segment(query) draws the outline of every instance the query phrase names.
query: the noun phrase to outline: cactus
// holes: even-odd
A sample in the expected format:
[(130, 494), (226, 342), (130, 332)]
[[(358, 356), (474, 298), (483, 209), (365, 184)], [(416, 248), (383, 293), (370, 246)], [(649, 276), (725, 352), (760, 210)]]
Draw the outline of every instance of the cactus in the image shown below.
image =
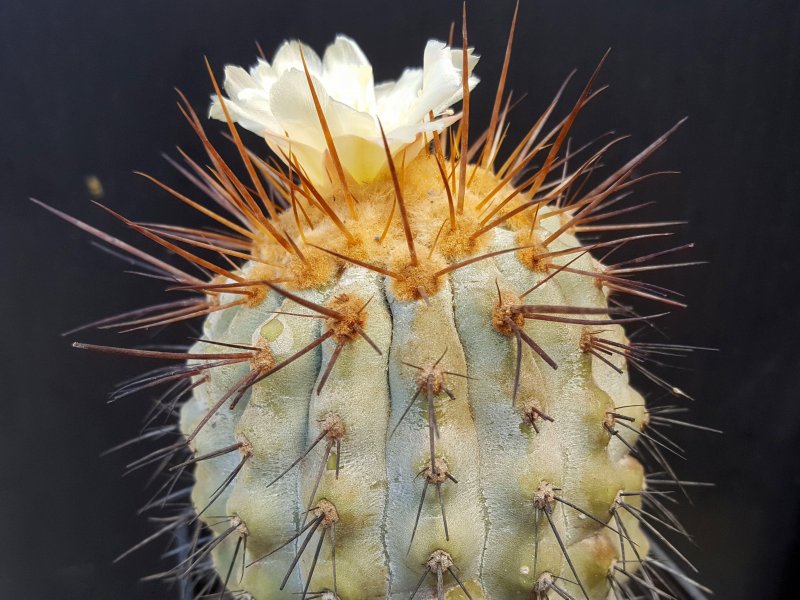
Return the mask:
[[(208, 280), (174, 266), (50, 208), (84, 230), (132, 254), (154, 272), (193, 297), (105, 320), (101, 323), (133, 330), (204, 316), (202, 336), (186, 353), (77, 345), (88, 349), (183, 362), (130, 381), (114, 393), (122, 396), (165, 383), (181, 399), (178, 440), (138, 463), (172, 464), (161, 495), (171, 501), (180, 479), (192, 472), (191, 509), (179, 511), (159, 533), (200, 525), (194, 543), (170, 575), (218, 572), (220, 598), (228, 591), (236, 598), (400, 598), (477, 599), (548, 598), (623, 599), (639, 591), (672, 598), (668, 579), (695, 585), (655, 551), (670, 545), (656, 527), (679, 528), (658, 497), (658, 486), (682, 486), (663, 458), (674, 447), (655, 426), (670, 420), (651, 409), (627, 379), (632, 367), (676, 396), (685, 395), (652, 372), (646, 362), (655, 355), (682, 353), (689, 347), (631, 342), (622, 328), (660, 315), (640, 316), (615, 297), (625, 294), (681, 307), (668, 290), (632, 279), (654, 259), (677, 250), (646, 251), (638, 258), (614, 264), (597, 257), (656, 236), (635, 224), (605, 226), (601, 221), (631, 211), (612, 206), (636, 180), (633, 173), (667, 138), (674, 128), (596, 184), (584, 185), (609, 144), (578, 162), (566, 141), (571, 125), (592, 95), (595, 72), (562, 122), (546, 128), (558, 97), (504, 161), (498, 160), (508, 109), (503, 92), (510, 53), (506, 54), (489, 128), (474, 149), (468, 120), (475, 62), (464, 28), (461, 51), (432, 41), (426, 50), (424, 71), (407, 71), (393, 89), (373, 90), (369, 65), (354, 42), (340, 36), (322, 59), (300, 43), (285, 43), (271, 64), (261, 60), (252, 71), (228, 67), (224, 94), (215, 81), (211, 115), (226, 122), (248, 176), (238, 177), (211, 144), (200, 119), (185, 101), (183, 111), (209, 152), (210, 171), (191, 160), (180, 170), (217, 204), (202, 204), (156, 181), (165, 190), (227, 229), (223, 232), (138, 224), (116, 215), (140, 233), (209, 273)], [(245, 146), (236, 124), (262, 135), (279, 160), (270, 162)], [(668, 474), (662, 479), (645, 478), (642, 450)], [(387, 109), (417, 77), (399, 119)], [(582, 244), (581, 233), (621, 232), (622, 237)], [(360, 101), (344, 98), (359, 82), (368, 93)], [(455, 116), (448, 107), (463, 99), (463, 114)], [(647, 223), (653, 230), (671, 223)]]

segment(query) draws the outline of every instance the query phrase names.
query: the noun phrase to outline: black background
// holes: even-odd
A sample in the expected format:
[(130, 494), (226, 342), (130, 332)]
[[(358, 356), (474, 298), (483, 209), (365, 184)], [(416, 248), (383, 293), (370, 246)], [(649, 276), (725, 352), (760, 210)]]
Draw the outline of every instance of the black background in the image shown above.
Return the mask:
[[(298, 36), (320, 50), (340, 31), (355, 36), (373, 63), (378, 80), (396, 77), (405, 65), (418, 65), (428, 37), (446, 38), (450, 21), (460, 16), (460, 2), (166, 0), (1, 0), (0, 5), (0, 197), (2, 201), (0, 251), (0, 597), (38, 599), (176, 598), (175, 592), (136, 579), (163, 567), (152, 549), (113, 566), (112, 557), (147, 534), (148, 524), (133, 513), (148, 498), (144, 474), (119, 478), (129, 454), (100, 459), (99, 452), (135, 434), (147, 401), (136, 397), (109, 407), (103, 400), (115, 382), (138, 371), (143, 365), (74, 351), (58, 333), (88, 320), (160, 300), (163, 286), (121, 273), (123, 264), (89, 245), (88, 238), (25, 200), (31, 195), (128, 239), (136, 239), (89, 202), (84, 177), (92, 173), (104, 184), (106, 204), (135, 219), (198, 224), (199, 220), (131, 171), (138, 168), (177, 185), (180, 178), (158, 155), (179, 145), (199, 157), (198, 145), (176, 109), (173, 85), (184, 91), (198, 110), (204, 112), (211, 87), (202, 60), (206, 54), (219, 74), (225, 62), (248, 65), (254, 61), (256, 39), (269, 54), (284, 38)], [(800, 188), (798, 164), (800, 88), (800, 9), (797, 2), (737, 0), (523, 1), (510, 78), (512, 88), (529, 94), (512, 115), (512, 126), (517, 138), (541, 111), (571, 68), (579, 71), (567, 94), (572, 99), (607, 47), (614, 48), (599, 80), (612, 85), (580, 117), (574, 139), (584, 141), (609, 129), (632, 134), (618, 155), (620, 161), (686, 115), (691, 118), (650, 163), (650, 170), (675, 169), (683, 173), (642, 185), (636, 196), (659, 203), (647, 216), (689, 220), (676, 237), (697, 242), (692, 256), (711, 263), (654, 279), (686, 292), (690, 307), (666, 319), (664, 326), (675, 341), (719, 347), (721, 352), (695, 355), (691, 371), (674, 372), (671, 379), (695, 396), (693, 419), (725, 429), (725, 436), (679, 432), (690, 459), (676, 466), (687, 479), (717, 481), (717, 488), (694, 493), (695, 504), (679, 509), (698, 546), (681, 545), (701, 569), (700, 578), (725, 599), (794, 597), (798, 540), (800, 424), (797, 288)], [(483, 57), (476, 71), (484, 80), (473, 95), (474, 128), (487, 122), (513, 5), (508, 1), (470, 2), (471, 41)], [(99, 343), (142, 342), (91, 332), (77, 337)], [(178, 327), (158, 339), (183, 340), (191, 331)]]

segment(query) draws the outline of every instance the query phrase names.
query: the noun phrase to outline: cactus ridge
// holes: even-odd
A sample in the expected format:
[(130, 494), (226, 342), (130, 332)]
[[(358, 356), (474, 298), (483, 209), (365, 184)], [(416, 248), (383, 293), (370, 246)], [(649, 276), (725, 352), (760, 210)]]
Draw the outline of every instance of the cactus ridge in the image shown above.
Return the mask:
[[(651, 370), (665, 357), (690, 353), (694, 347), (628, 340), (624, 325), (647, 324), (664, 313), (642, 316), (616, 298), (622, 294), (672, 307), (684, 306), (675, 292), (634, 278), (638, 273), (695, 263), (652, 263), (691, 245), (653, 251), (613, 264), (608, 259), (617, 249), (668, 235), (659, 230), (675, 222), (603, 224), (638, 207), (615, 207), (639, 179), (633, 174), (667, 139), (674, 127), (596, 185), (586, 183), (611, 142), (578, 164), (566, 141), (573, 122), (592, 94), (596, 71), (565, 119), (548, 132), (543, 128), (562, 92), (502, 165), (495, 165), (509, 108), (502, 103), (507, 57), (490, 126), (481, 144), (469, 149), (468, 92), (459, 129), (427, 138), (417, 154), (392, 153), (384, 135), (387, 169), (365, 184), (349, 179), (331, 150), (329, 186), (312, 182), (290, 155), (286, 171), (247, 151), (226, 111), (230, 130), (250, 179), (239, 179), (215, 150), (187, 101), (182, 109), (208, 151), (211, 173), (190, 159), (180, 170), (218, 205), (209, 208), (156, 181), (164, 190), (226, 228), (225, 232), (137, 223), (111, 212), (130, 227), (208, 273), (208, 278), (180, 269), (50, 207), (45, 208), (129, 255), (191, 299), (160, 304), (90, 324), (127, 330), (146, 329), (204, 316), (202, 336), (185, 353), (76, 344), (80, 348), (174, 362), (121, 385), (113, 398), (169, 386), (153, 416), (180, 410), (177, 428), (159, 428), (141, 439), (177, 434), (177, 440), (131, 464), (132, 470), (153, 464), (171, 473), (149, 507), (170, 505), (186, 495), (181, 483), (189, 475), (191, 502), (142, 544), (188, 528), (197, 532), (177, 552), (183, 559), (163, 576), (187, 578), (204, 594), (263, 600), (300, 597), (347, 600), (388, 598), (507, 599), (673, 597), (705, 590), (683, 574), (662, 549), (693, 568), (659, 530), (685, 533), (663, 501), (685, 487), (665, 458), (682, 452), (661, 429), (686, 423), (673, 418), (675, 406), (651, 406), (628, 384), (631, 367), (677, 398), (689, 397)], [(583, 244), (578, 236), (610, 233), (623, 236)], [(310, 85), (323, 131), (327, 121)], [(646, 476), (643, 461), (664, 473)]]
[[(248, 523), (278, 514), (290, 524), (299, 523), (301, 533), (247, 530), (252, 559), (243, 581), (294, 581), (300, 590), (311, 580), (346, 597), (404, 597), (423, 584), (419, 570), (470, 597), (512, 597), (530, 592), (545, 571), (575, 582), (577, 595), (599, 587), (605, 596), (614, 545), (647, 548), (637, 524), (626, 516), (628, 533), (621, 533), (610, 511), (619, 491), (642, 491), (644, 473), (628, 451), (636, 442), (644, 413), (642, 399), (628, 386), (624, 360), (593, 356), (586, 338), (596, 332), (623, 345), (627, 340), (602, 288), (582, 273), (566, 273), (565, 266), (601, 273), (601, 266), (586, 251), (558, 253), (581, 247), (571, 234), (561, 234), (549, 247), (553, 263), (543, 270), (521, 262), (513, 230), (498, 228), (482, 251), (487, 258), (454, 269), (437, 279), (438, 290), (423, 297), (402, 298), (411, 287), (395, 288), (393, 278), (366, 266), (343, 263), (338, 279), (324, 288), (290, 290), (273, 283), (259, 306), (222, 310), (206, 320), (203, 340), (189, 351), (193, 357), (213, 352), (213, 341), (267, 350), (271, 360), (222, 366), (212, 371), (211, 382), (219, 381), (216, 393), (197, 393), (183, 407), (182, 428), (202, 456), (218, 447), (244, 447), (255, 458), (244, 466), (238, 457), (219, 457), (196, 467), (195, 477), (211, 486), (224, 481), (224, 490), (214, 491), (215, 513), (236, 515)], [(232, 415), (217, 420), (219, 400), (246, 386), (248, 390)], [(592, 581), (575, 566), (604, 549), (608, 560)], [(342, 519), (327, 526), (310, 518), (322, 501), (335, 505)], [(292, 435), (292, 452), (276, 431), (288, 429), (288, 400), (300, 418)], [(432, 157), (421, 157), (407, 169), (419, 179), (434, 166)], [(362, 563), (361, 575), (348, 582), (341, 566), (348, 560)], [(562, 222), (542, 217), (537, 237), (546, 238)], [(196, 506), (206, 506), (208, 490), (195, 486)], [(597, 490), (580, 490), (588, 479), (587, 469), (595, 472)], [(493, 539), (513, 534), (520, 541), (511, 548)], [(614, 425), (619, 417), (635, 426), (622, 432)], [(208, 430), (208, 413), (215, 412), (216, 429)], [(432, 561), (435, 553), (446, 553), (450, 562)], [(233, 558), (218, 550), (220, 567)], [(278, 585), (263, 597), (282, 597)], [(334, 581), (334, 539), (339, 566)], [(429, 193), (408, 202), (431, 202)], [(300, 562), (305, 578), (291, 572)], [(226, 523), (217, 525), (220, 536), (228, 530)], [(530, 564), (533, 556), (546, 570)], [(397, 252), (408, 249), (401, 238)], [(528, 305), (522, 295), (537, 299)]]

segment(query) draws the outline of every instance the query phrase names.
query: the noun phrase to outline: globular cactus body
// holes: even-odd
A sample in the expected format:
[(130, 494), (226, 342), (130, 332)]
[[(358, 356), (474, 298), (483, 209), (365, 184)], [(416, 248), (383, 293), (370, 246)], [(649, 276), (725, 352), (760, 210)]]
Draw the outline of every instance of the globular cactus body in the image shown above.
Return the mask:
[[(116, 394), (125, 395), (168, 382), (190, 397), (180, 408), (179, 441), (143, 459), (139, 465), (179, 457), (163, 494), (166, 501), (181, 496), (176, 481), (192, 467), (191, 502), (160, 533), (205, 523), (172, 575), (208, 574), (209, 556), (221, 581), (220, 596), (266, 600), (284, 598), (490, 600), (567, 598), (593, 600), (630, 598), (629, 585), (656, 597), (667, 578), (688, 582), (671, 563), (649, 558), (654, 542), (669, 545), (653, 523), (681, 529), (650, 484), (682, 485), (663, 457), (676, 448), (662, 433), (643, 431), (656, 420), (668, 426), (686, 424), (648, 411), (627, 377), (631, 365), (676, 396), (684, 395), (643, 366), (654, 355), (682, 353), (691, 347), (629, 342), (622, 326), (650, 321), (612, 297), (622, 293), (681, 307), (668, 290), (632, 278), (641, 271), (675, 265), (650, 265), (651, 260), (684, 247), (651, 252), (608, 266), (596, 257), (659, 235), (641, 230), (675, 223), (597, 224), (637, 207), (619, 208), (640, 164), (666, 141), (667, 133), (599, 183), (586, 184), (605, 147), (575, 166), (567, 138), (573, 121), (592, 96), (593, 77), (561, 124), (546, 132), (555, 101), (501, 165), (496, 164), (509, 108), (502, 96), (508, 53), (488, 130), (471, 150), (467, 114), (475, 62), (465, 30), (462, 51), (429, 41), (423, 70), (407, 70), (396, 84), (373, 86), (370, 65), (353, 41), (340, 36), (322, 58), (297, 42), (285, 43), (270, 64), (263, 60), (250, 71), (227, 68), (224, 99), (217, 82), (210, 115), (225, 120), (248, 175), (240, 179), (210, 143), (200, 120), (187, 103), (182, 108), (209, 153), (209, 171), (190, 160), (182, 171), (216, 203), (210, 208), (159, 184), (227, 231), (125, 223), (209, 273), (210, 281), (164, 262), (51, 208), (72, 223), (129, 253), (176, 288), (196, 295), (190, 301), (163, 304), (99, 322), (104, 325), (145, 328), (205, 315), (202, 335), (186, 353), (80, 346), (136, 356), (189, 362), (127, 383)], [(265, 161), (244, 146), (235, 123), (262, 135), (285, 167)], [(650, 456), (668, 477), (647, 481), (637, 448), (645, 446)], [(464, 113), (455, 134), (446, 128), (458, 119), (448, 108), (463, 98)], [(587, 232), (625, 236), (583, 244), (578, 235)], [(224, 256), (224, 263), (203, 257), (208, 252)]]
[[(517, 248), (534, 221), (523, 218), (489, 232), (470, 248), (447, 231), (439, 242), (449, 255), (437, 251), (434, 239), (447, 218), (448, 202), (433, 154), (422, 155), (404, 169), (402, 194), (420, 270), (421, 291), (396, 278), (315, 249), (313, 259), (337, 274), (321, 285), (298, 278), (284, 288), (275, 284), (260, 302), (215, 312), (204, 324), (204, 338), (189, 353), (218, 353), (219, 342), (260, 348), (257, 360), (208, 370), (182, 411), (181, 428), (189, 437), (211, 410), (215, 416), (192, 437), (192, 449), (199, 457), (239, 443), (239, 451), (200, 462), (196, 467), (195, 506), (206, 515), (236, 515), (242, 527), (213, 551), (220, 574), (229, 570), (239, 536), (246, 536), (249, 562), (240, 586), (258, 599), (289, 598), (305, 585), (314, 564), (311, 590), (336, 590), (340, 598), (409, 598), (435, 551), (445, 552), (454, 566), (442, 573), (447, 598), (527, 598), (545, 573), (551, 574), (570, 595), (598, 598), (609, 595), (608, 575), (621, 556), (620, 539), (630, 556), (647, 554), (647, 543), (634, 520), (622, 514), (626, 532), (621, 538), (611, 512), (619, 492), (640, 492), (643, 487), (643, 470), (624, 443), (610, 434), (609, 421), (618, 410), (640, 425), (646, 417), (641, 396), (628, 385), (624, 359), (611, 358), (621, 374), (585, 350), (586, 337), (600, 333), (613, 342), (626, 343), (621, 325), (610, 322), (607, 294), (590, 273), (602, 273), (602, 266), (586, 252), (575, 258), (579, 242), (566, 231), (547, 245), (547, 266), (531, 263), (532, 253)], [(393, 184), (389, 174), (368, 186), (350, 188), (363, 210), (358, 251), (364, 262), (385, 271), (401, 270), (411, 263), (402, 229), (378, 240), (392, 208)], [(479, 218), (475, 207), (489, 190), (504, 183), (489, 171), (478, 168), (467, 191), (462, 221)], [(352, 252), (331, 223), (321, 220), (306, 237), (309, 247), (323, 246), (342, 256)], [(542, 208), (529, 240), (543, 241), (554, 234), (573, 215)], [(251, 386), (233, 410), (213, 408), (253, 373), (264, 373), (290, 362)], [(322, 501), (335, 506), (335, 523), (318, 514)], [(493, 255), (433, 277), (435, 272), (495, 251)], [(254, 279), (261, 266), (251, 262), (240, 270), (245, 279)], [(517, 334), (535, 340), (547, 358), (517, 340)], [(205, 517), (219, 536), (232, 523)], [(277, 552), (301, 527), (321, 520)], [(209, 498), (236, 471), (236, 475), (208, 507)], [(312, 532), (297, 569), (291, 563)], [(623, 433), (626, 444), (636, 444), (636, 432)], [(323, 342), (292, 361), (293, 356), (324, 338)], [(539, 314), (557, 317), (552, 321), (523, 317)], [(499, 195), (505, 198), (515, 191), (507, 184)], [(285, 590), (278, 585), (291, 570)], [(435, 567), (425, 589), (436, 581)], [(556, 272), (568, 262), (572, 272)]]

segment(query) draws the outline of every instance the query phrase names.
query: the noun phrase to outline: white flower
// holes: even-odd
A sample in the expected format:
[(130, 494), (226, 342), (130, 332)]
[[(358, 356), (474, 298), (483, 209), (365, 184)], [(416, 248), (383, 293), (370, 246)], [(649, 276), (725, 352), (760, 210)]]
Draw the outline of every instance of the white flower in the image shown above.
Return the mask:
[[(277, 51), (271, 64), (261, 59), (249, 71), (237, 66), (226, 66), (224, 88), (227, 95), (224, 101), (232, 119), (243, 127), (263, 137), (275, 153), (285, 161), (290, 152), (315, 184), (325, 185), (337, 176), (331, 169), (330, 155), (301, 60), (301, 48), (338, 155), (343, 167), (351, 177), (360, 182), (368, 181), (376, 177), (386, 165), (386, 157), (379, 126), (383, 126), (392, 154), (396, 156), (405, 148), (405, 161), (411, 160), (424, 144), (423, 132), (439, 132), (457, 120), (449, 107), (462, 99), (462, 50), (450, 48), (442, 42), (431, 39), (426, 45), (422, 68), (407, 68), (398, 80), (374, 85), (372, 66), (357, 44), (347, 36), (339, 35), (326, 50), (322, 59), (309, 47), (297, 41), (285, 42)], [(479, 80), (471, 74), (479, 57), (468, 51), (469, 87), (473, 89)], [(209, 116), (225, 120), (219, 98), (213, 96)], [(437, 118), (431, 122), (428, 117), (431, 112)]]

